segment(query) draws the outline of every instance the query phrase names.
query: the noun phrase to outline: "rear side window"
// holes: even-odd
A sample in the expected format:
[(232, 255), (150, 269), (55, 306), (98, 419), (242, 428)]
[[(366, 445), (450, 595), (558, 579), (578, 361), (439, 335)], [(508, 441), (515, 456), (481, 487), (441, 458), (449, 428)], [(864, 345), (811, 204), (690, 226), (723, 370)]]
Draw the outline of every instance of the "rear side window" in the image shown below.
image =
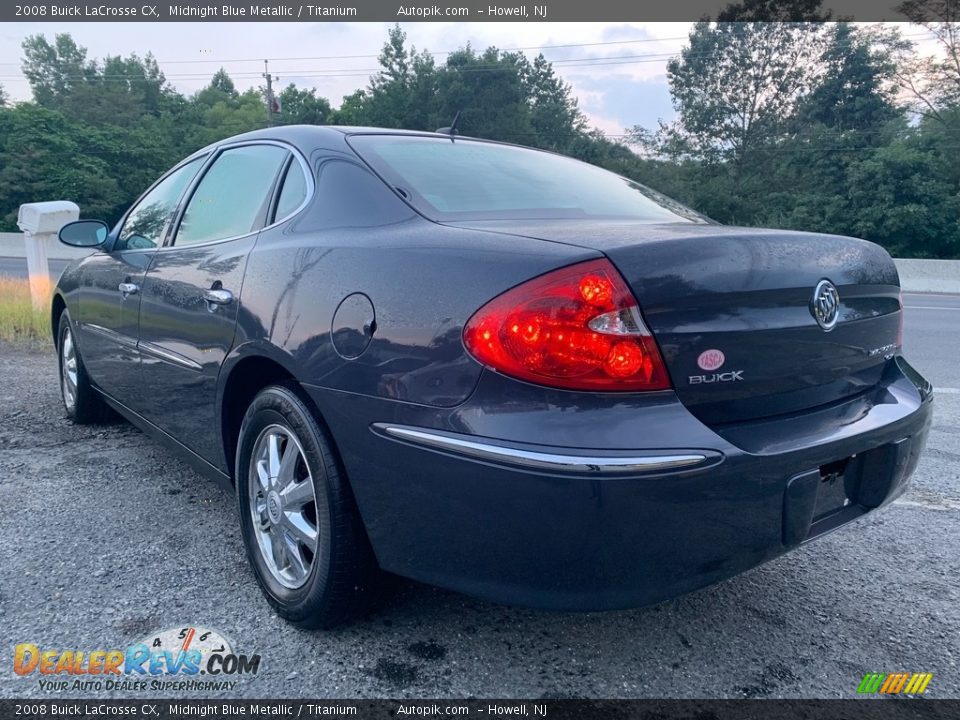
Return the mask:
[(263, 225), (273, 188), (280, 170), (288, 154), (288, 150), (272, 145), (251, 145), (228, 149), (221, 153), (201, 179), (188, 203), (176, 235), (175, 245), (182, 246), (246, 235)]
[(115, 250), (134, 249), (147, 249), (156, 247), (163, 241), (167, 226), (182, 194), (198, 172), (206, 158), (202, 157), (191, 161), (170, 173), (143, 197), (129, 213), (120, 232)]
[(294, 159), (290, 163), (284, 177), (274, 216), (275, 221), (283, 220), (300, 207), (306, 197), (307, 191), (307, 181), (299, 162)]
[(349, 139), (355, 150), (391, 184), (403, 191), (424, 215), (437, 220), (588, 217), (636, 219), (653, 223), (705, 221), (695, 212), (646, 187), (592, 165), (554, 154), (520, 147), (467, 140), (416, 136), (360, 135)]
[(309, 210), (298, 220), (298, 229), (303, 232), (321, 231), (335, 229), (359, 229), (391, 225), (395, 226), (416, 217), (415, 213), (371, 171), (357, 162), (338, 159), (329, 159), (320, 166), (316, 183), (316, 193)]

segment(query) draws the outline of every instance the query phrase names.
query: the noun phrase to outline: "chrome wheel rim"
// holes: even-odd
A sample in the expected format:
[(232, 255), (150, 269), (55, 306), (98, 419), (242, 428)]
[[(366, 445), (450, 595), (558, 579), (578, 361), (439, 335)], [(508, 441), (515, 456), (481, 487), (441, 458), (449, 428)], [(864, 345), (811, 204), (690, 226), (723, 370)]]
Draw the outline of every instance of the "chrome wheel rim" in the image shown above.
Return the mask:
[(61, 377), (63, 397), (66, 408), (72, 412), (76, 402), (76, 390), (78, 377), (76, 352), (72, 337), (72, 333), (68, 326), (64, 333), (61, 349)]
[(255, 441), (248, 474), (249, 507), (253, 529), (263, 561), (273, 578), (284, 587), (294, 589), (303, 586), (309, 577), (316, 557), (319, 534), (317, 519), (317, 505), (313, 479), (301, 443), (291, 430), (279, 425), (270, 425), (262, 430)]

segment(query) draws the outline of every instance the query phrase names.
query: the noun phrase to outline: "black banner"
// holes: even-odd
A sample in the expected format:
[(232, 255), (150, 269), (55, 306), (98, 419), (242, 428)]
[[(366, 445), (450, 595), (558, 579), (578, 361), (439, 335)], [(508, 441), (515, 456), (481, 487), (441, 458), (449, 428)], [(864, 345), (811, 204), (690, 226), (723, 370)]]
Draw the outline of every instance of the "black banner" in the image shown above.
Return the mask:
[[(706, 17), (714, 18), (729, 5), (742, 4), (726, 0), (691, 0), (626, 2), (622, 0), (498, 0), (446, 0), (438, 2), (427, 0), (364, 0), (360, 3), (292, 0), (215, 1), (191, 0), (98, 0), (75, 2), (71, 0), (26, 0), (21, 3), (0, 3), (0, 21), (59, 22), (245, 22), (325, 22), (348, 21), (405, 22), (411, 21), (535, 22), (674, 21), (693, 21)], [(825, 0), (817, 15), (863, 21), (906, 20), (899, 8), (903, 0)], [(778, 15), (767, 20), (806, 19)]]
[(384, 719), (389, 718), (480, 718), (534, 720), (545, 717), (554, 720), (789, 720), (938, 720), (959, 717), (960, 700), (933, 700), (929, 699), (804, 701), (797, 700), (530, 700), (240, 700), (0, 700), (0, 716), (3, 720), (63, 718), (86, 719), (124, 718), (128, 720), (212, 720), (244, 718), (270, 718), (276, 720), (326, 718)]

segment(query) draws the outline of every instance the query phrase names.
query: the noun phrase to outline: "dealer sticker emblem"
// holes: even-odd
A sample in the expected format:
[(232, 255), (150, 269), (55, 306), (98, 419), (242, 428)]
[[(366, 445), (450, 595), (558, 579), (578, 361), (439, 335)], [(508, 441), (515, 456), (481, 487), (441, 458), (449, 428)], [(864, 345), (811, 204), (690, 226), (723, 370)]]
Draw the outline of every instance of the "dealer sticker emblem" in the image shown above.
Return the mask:
[(700, 369), (707, 371), (713, 371), (718, 369), (725, 363), (725, 355), (720, 349), (707, 349), (698, 356), (697, 363)]
[(833, 329), (838, 321), (840, 305), (839, 291), (828, 279), (823, 279), (815, 287), (810, 304), (810, 311), (820, 327), (825, 331), (829, 331)]

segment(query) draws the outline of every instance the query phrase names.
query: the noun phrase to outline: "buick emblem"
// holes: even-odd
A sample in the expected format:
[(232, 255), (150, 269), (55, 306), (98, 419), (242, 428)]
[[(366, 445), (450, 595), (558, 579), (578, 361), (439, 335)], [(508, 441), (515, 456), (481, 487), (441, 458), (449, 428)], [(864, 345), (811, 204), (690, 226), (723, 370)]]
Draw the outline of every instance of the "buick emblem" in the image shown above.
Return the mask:
[(837, 288), (828, 280), (824, 279), (816, 285), (810, 304), (811, 313), (821, 328), (825, 331), (829, 331), (833, 329), (838, 321), (840, 305), (840, 300)]
[(281, 513), (282, 505), (279, 496), (275, 491), (271, 491), (267, 496), (267, 512), (270, 522), (275, 525), (280, 523), (282, 517)]

